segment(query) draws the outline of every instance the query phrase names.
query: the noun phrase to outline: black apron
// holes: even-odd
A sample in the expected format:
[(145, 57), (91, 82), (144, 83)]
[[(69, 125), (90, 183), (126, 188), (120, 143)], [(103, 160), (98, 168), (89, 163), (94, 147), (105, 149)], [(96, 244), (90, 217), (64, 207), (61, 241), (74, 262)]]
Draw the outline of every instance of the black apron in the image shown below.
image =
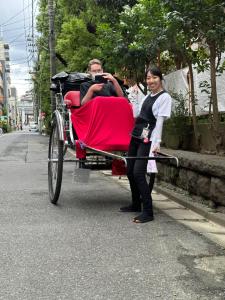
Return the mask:
[(143, 139), (141, 135), (142, 135), (143, 129), (148, 127), (149, 131), (148, 135), (148, 139), (150, 139), (152, 132), (155, 127), (156, 123), (156, 118), (154, 117), (152, 109), (153, 105), (159, 96), (163, 94), (166, 91), (162, 91), (157, 94), (158, 95), (152, 96), (150, 95), (145, 99), (141, 109), (140, 115), (138, 116), (136, 120), (135, 125), (131, 134), (134, 137), (139, 139)]

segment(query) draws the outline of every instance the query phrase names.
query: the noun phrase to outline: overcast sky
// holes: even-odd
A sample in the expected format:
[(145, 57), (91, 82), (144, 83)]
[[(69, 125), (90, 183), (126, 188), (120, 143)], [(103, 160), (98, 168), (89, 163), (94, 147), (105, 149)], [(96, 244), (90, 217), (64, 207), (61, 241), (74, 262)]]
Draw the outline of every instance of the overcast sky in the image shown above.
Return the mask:
[[(10, 57), (11, 73), (10, 72), (11, 81), (11, 85), (17, 88), (18, 97), (22, 95), (28, 90), (32, 88), (31, 82), (29, 80), (30, 78), (29, 71), (33, 71), (32, 70), (33, 63), (36, 58), (36, 53), (32, 52), (31, 53), (32, 47), (28, 44), (32, 43), (27, 40), (32, 36), (32, 0), (0, 0), (0, 16), (1, 14), (0, 23), (0, 34), (4, 41), (9, 44), (10, 49), (9, 53)], [(38, 0), (33, 0), (33, 10), (35, 16), (38, 13)], [(34, 33), (35, 31), (35, 17), (34, 18)]]

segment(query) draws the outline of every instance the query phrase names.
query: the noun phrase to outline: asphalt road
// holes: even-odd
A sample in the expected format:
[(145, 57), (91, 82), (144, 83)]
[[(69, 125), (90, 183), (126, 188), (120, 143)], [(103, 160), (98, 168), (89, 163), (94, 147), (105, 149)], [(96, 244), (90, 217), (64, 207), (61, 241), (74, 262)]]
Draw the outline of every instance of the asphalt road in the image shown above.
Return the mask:
[(132, 299), (142, 300), (151, 299), (170, 300), (225, 299), (225, 267), (224, 249), (200, 234), (173, 219), (160, 210), (156, 210), (154, 222), (143, 224), (135, 224), (131, 222), (133, 215), (120, 213), (117, 209), (129, 201), (129, 191), (110, 178), (97, 171), (92, 171), (88, 182), (75, 182), (74, 165), (70, 163), (65, 164), (62, 189), (58, 206), (50, 204), (48, 197), (47, 168), (47, 157), (48, 137), (21, 132), (0, 136), (0, 257), (0, 299), (53, 299), (85, 299), (89, 300), (100, 299), (104, 300), (113, 299), (121, 300)]

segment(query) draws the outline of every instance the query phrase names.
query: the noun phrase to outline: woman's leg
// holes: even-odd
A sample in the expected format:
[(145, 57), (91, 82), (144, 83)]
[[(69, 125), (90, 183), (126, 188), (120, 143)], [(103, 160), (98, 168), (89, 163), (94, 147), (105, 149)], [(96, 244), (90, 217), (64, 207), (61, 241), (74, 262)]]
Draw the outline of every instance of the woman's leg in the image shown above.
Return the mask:
[(155, 180), (155, 173), (151, 173), (150, 176), (149, 183), (149, 185), (150, 195), (152, 192)]
[[(127, 163), (127, 175), (130, 185), (132, 197), (132, 201), (131, 205), (125, 207), (121, 207), (120, 210), (120, 211), (125, 212), (130, 212), (141, 211), (141, 207), (140, 194), (139, 189), (136, 183), (133, 172), (135, 163), (135, 160), (128, 160)], [(130, 143), (128, 152), (128, 156), (136, 156), (137, 154), (138, 149), (139, 145), (139, 141), (135, 139), (132, 138)]]
[[(136, 221), (145, 222), (153, 220), (153, 213), (152, 200), (150, 188), (153, 189), (153, 185), (154, 181), (152, 176), (152, 183), (151, 181), (152, 186), (150, 187), (147, 182), (146, 178), (147, 164), (147, 160), (136, 160), (135, 163), (133, 171), (135, 181), (140, 193), (142, 199), (143, 205), (143, 214), (135, 218)], [(151, 145), (150, 144), (140, 143), (139, 147), (138, 148), (137, 155), (138, 157), (143, 156), (149, 156), (150, 147)]]

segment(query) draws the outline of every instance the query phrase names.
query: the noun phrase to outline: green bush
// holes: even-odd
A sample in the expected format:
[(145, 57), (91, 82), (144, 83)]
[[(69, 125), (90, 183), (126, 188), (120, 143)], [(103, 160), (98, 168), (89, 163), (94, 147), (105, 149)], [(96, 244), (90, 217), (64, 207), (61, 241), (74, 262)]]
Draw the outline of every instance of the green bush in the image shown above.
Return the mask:
[(165, 126), (169, 132), (174, 132), (179, 135), (182, 135), (187, 133), (187, 130), (190, 130), (189, 127), (191, 124), (191, 118), (186, 116), (173, 116), (165, 122)]
[(46, 133), (49, 135), (51, 131), (51, 118), (52, 120), (51, 114), (47, 114), (44, 120), (44, 124), (46, 129)]
[(4, 123), (3, 122), (2, 126), (1, 126), (4, 132), (8, 132), (8, 133), (12, 131), (11, 125), (10, 127), (8, 124)]
[(189, 115), (188, 110), (187, 106), (186, 108), (187, 99), (187, 95), (182, 94), (182, 92), (178, 93), (172, 92), (170, 92), (170, 94), (173, 100), (175, 105), (174, 104), (174, 109), (172, 111), (172, 117), (176, 116), (187, 116)]

